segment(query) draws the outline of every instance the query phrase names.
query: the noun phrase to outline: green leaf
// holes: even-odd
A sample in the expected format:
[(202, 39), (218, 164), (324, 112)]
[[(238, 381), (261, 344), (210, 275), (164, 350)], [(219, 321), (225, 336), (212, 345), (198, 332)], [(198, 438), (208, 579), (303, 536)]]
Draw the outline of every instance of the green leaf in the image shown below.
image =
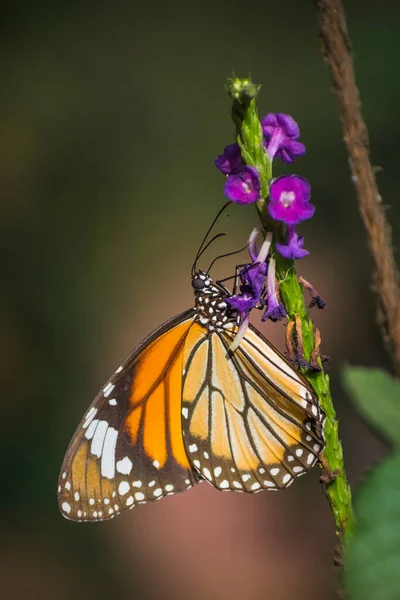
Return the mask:
[(400, 446), (400, 380), (394, 379), (386, 373), (378, 369), (370, 369), (359, 367), (346, 367), (343, 371), (343, 379), (346, 387), (360, 412), (367, 422), (383, 434), (390, 443)]
[(345, 580), (350, 600), (400, 600), (400, 456), (396, 455), (387, 459), (373, 472), (368, 476), (358, 492), (355, 505), (357, 522), (353, 537), (349, 540), (348, 547), (347, 564), (345, 572)]

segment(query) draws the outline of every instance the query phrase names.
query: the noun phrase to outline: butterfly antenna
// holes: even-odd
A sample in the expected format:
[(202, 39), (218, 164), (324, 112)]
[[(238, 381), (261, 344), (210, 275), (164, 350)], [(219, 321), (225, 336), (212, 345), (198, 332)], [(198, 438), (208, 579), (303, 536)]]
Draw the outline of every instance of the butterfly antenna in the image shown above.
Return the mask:
[(221, 255), (214, 258), (209, 267), (206, 273), (209, 274), (210, 271), (213, 266), (217, 260), (230, 256), (237, 254), (243, 251), (248, 248), (248, 244), (245, 245), (245, 246), (238, 250)]
[(202, 250), (198, 255), (196, 259), (196, 261), (200, 258), (210, 245), (217, 239), (223, 236), (226, 236), (227, 234), (222, 232), (222, 233), (217, 234), (206, 244)]
[[(229, 200), (219, 211), (210, 226), (206, 233), (200, 246), (194, 261), (191, 272), (193, 277), (196, 270), (197, 262), (201, 255), (215, 238), (204, 247), (204, 245), (210, 233), (216, 222), (221, 215), (224, 211), (231, 203)], [(219, 237), (226, 234), (219, 234), (218, 238)]]

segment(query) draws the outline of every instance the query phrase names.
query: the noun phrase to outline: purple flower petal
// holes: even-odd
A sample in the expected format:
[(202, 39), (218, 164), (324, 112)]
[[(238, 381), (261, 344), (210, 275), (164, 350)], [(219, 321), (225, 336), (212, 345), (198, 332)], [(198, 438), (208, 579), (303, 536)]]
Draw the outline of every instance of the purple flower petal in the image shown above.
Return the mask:
[(284, 222), (288, 225), (294, 225), (303, 220), (311, 218), (315, 211), (315, 206), (309, 202), (311, 189), (309, 183), (305, 178), (295, 175), (289, 175), (280, 177), (273, 181), (270, 187), (270, 200), (268, 206), (268, 212), (273, 219)]
[(295, 158), (299, 157), (305, 154), (306, 150), (304, 145), (300, 142), (293, 140), (284, 140), (281, 144), (279, 149), (277, 150), (276, 155), (277, 157), (281, 158), (282, 161), (290, 164), (294, 162)]
[(226, 299), (226, 301), (232, 308), (237, 310), (241, 316), (241, 317), (249, 312), (254, 306), (254, 297), (242, 294), (241, 295), (237, 295)]
[(284, 306), (281, 303), (278, 298), (278, 293), (276, 285), (275, 272), (275, 261), (272, 257), (269, 261), (267, 280), (267, 307), (262, 317), (262, 321), (269, 319), (275, 322), (276, 321), (281, 320), (287, 316)]
[(257, 170), (254, 167), (246, 166), (238, 172), (230, 175), (227, 180), (224, 189), (224, 193), (230, 200), (239, 204), (247, 204), (255, 202), (260, 199), (260, 184)]
[(277, 114), (273, 113), (269, 113), (263, 117), (260, 122), (264, 133), (266, 132), (263, 130), (269, 127), (272, 128), (279, 126), (277, 118)]
[(282, 113), (277, 113), (276, 117), (278, 125), (283, 129), (287, 137), (291, 138), (296, 139), (300, 136), (300, 132), (299, 127), (296, 121), (290, 115)]
[(261, 318), (263, 322), (267, 320), (268, 319), (274, 322), (276, 322), (284, 319), (287, 315), (286, 311), (283, 305), (281, 304), (277, 304), (276, 306), (268, 307), (264, 312)]
[(240, 148), (238, 144), (234, 143), (225, 147), (223, 154), (219, 155), (215, 160), (215, 164), (218, 169), (224, 174), (229, 175), (242, 169), (243, 165)]
[(305, 145), (297, 141), (300, 134), (299, 128), (295, 120), (289, 115), (282, 113), (268, 113), (261, 121), (261, 125), (263, 130), (264, 140), (264, 145), (271, 160), (276, 156), (285, 162), (291, 163), (298, 157), (305, 153)]
[(304, 241), (304, 237), (302, 236), (299, 237), (294, 227), (289, 227), (287, 233), (287, 244), (276, 243), (276, 248), (281, 255), (288, 259), (299, 259), (305, 257), (310, 253), (307, 250), (303, 249)]

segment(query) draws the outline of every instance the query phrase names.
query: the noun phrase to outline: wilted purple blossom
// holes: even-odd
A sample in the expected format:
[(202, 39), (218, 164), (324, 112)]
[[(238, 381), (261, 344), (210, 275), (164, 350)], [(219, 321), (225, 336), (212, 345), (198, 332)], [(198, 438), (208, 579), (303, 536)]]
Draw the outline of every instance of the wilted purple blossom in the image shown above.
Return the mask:
[(289, 115), (281, 113), (268, 113), (261, 121), (264, 137), (264, 145), (271, 160), (277, 157), (281, 158), (285, 163), (292, 163), (294, 159), (304, 154), (306, 150), (304, 144), (298, 141), (300, 134), (299, 128), (295, 120)]

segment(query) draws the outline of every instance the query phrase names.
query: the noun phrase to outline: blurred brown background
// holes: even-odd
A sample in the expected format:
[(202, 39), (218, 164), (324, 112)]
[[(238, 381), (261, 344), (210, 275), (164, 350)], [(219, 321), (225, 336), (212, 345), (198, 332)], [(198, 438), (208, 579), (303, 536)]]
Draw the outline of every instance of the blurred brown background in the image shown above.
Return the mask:
[[(10, 3), (3, 11), (1, 40), (0, 169), (2, 196), (0, 235), (2, 275), (0, 314), (2, 349), (2, 553), (0, 575), (2, 598), (101, 600), (111, 598), (318, 600), (335, 598), (336, 575), (332, 561), (335, 539), (330, 512), (319, 487), (317, 468), (285, 492), (253, 495), (220, 494), (205, 483), (187, 493), (136, 509), (104, 524), (73, 524), (58, 513), (55, 490), (59, 467), (75, 426), (100, 386), (136, 343), (164, 320), (191, 305), (190, 266), (204, 232), (224, 200), (222, 175), (214, 168), (213, 159), (233, 138), (224, 81), (233, 71), (243, 77), (251, 69), (255, 81), (263, 84), (259, 102), (260, 113), (285, 111), (297, 118), (308, 153), (291, 169), (311, 180), (316, 217), (302, 227), (311, 256), (299, 263), (299, 272), (312, 281), (329, 303), (326, 311), (312, 313), (323, 334), (323, 351), (331, 356), (329, 366), (350, 478), (354, 484), (384, 450), (356, 416), (340, 387), (339, 370), (342, 363), (389, 366), (375, 321), (374, 299), (370, 290), (370, 260), (350, 178), (336, 104), (318, 47), (316, 13), (312, 2), (219, 2), (73, 2), (36, 0)], [(374, 162), (385, 170), (378, 175), (382, 196), (389, 205), (396, 243), (400, 222), (397, 187), (399, 81), (398, 76), (400, 7), (394, 3), (366, 1), (346, 3), (364, 112), (370, 131)], [(236, 207), (218, 225), (230, 235), (217, 243), (207, 257), (242, 246), (256, 221), (253, 209)], [(282, 349), (282, 325), (264, 324), (261, 329)], [(215, 273), (229, 275), (234, 262), (227, 261)]]

